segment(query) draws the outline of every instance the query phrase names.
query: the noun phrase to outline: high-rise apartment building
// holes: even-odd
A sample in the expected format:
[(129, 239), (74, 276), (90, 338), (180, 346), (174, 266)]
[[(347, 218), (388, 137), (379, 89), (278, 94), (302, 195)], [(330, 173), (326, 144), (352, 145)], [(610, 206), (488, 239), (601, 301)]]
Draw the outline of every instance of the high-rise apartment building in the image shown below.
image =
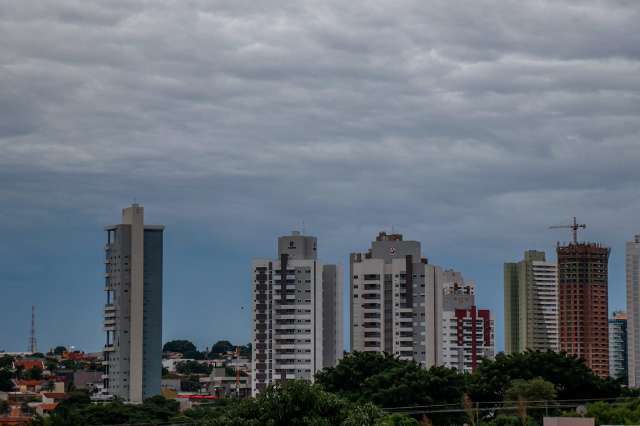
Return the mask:
[(627, 313), (628, 321), (627, 325), (628, 335), (628, 383), (630, 387), (640, 387), (640, 235), (636, 235), (633, 240), (626, 243), (626, 276), (627, 298)]
[(608, 261), (610, 249), (595, 243), (580, 243), (574, 242), (564, 246), (558, 245), (557, 250), (558, 272), (560, 349), (585, 360), (586, 364), (598, 375), (605, 377), (609, 375), (608, 300)]
[(437, 364), (465, 372), (473, 372), (482, 358), (493, 358), (495, 354), (495, 344), (494, 319), (490, 311), (486, 309), (477, 309), (475, 301), (475, 285), (471, 282), (464, 282), (462, 274), (448, 269), (442, 275), (442, 326), (440, 331), (441, 335), (441, 357)]
[(442, 314), (441, 268), (428, 264), (427, 259), (422, 257), (420, 243), (416, 241), (404, 241), (402, 235), (381, 232), (366, 253), (351, 253), (350, 260), (351, 349), (355, 351), (370, 352), (387, 352), (405, 360), (413, 360), (427, 367), (437, 364), (441, 352), (439, 345), (440, 321)]
[(443, 271), (440, 267), (430, 264), (422, 256), (420, 243), (416, 241), (404, 241), (401, 234), (387, 234), (381, 231), (367, 252), (350, 254), (351, 349), (355, 351), (390, 353), (404, 360), (413, 360), (425, 367), (443, 365), (463, 371), (472, 371), (482, 357), (494, 357), (494, 320), (489, 311), (477, 308), (475, 304), (475, 286), (471, 283), (465, 283), (461, 273), (451, 270)]
[(627, 333), (627, 318), (626, 313), (617, 311), (613, 313), (613, 317), (609, 321), (609, 375), (614, 378), (621, 379), (626, 383), (628, 379)]
[(541, 251), (529, 250), (524, 253), (524, 259), (518, 262), (504, 263), (505, 350), (506, 354), (522, 352), (528, 349), (544, 351), (549, 350), (555, 351), (559, 350), (557, 267), (555, 263), (546, 261), (545, 253)]
[(163, 276), (163, 225), (144, 225), (144, 208), (136, 203), (122, 211), (122, 224), (106, 226), (107, 240), (105, 251), (105, 288), (107, 300), (104, 310), (104, 329), (106, 333), (106, 342), (104, 347), (105, 387), (110, 394), (131, 402), (138, 403), (149, 397), (160, 394), (162, 343), (162, 298)]
[(317, 238), (310, 236), (302, 236), (298, 231), (278, 239), (278, 258), (271, 260), (254, 260), (252, 264), (253, 288), (253, 313), (252, 394), (257, 394), (266, 388), (269, 384), (290, 379), (299, 379), (312, 381), (315, 373), (322, 368), (334, 366), (343, 355), (342, 294), (343, 288), (342, 267), (335, 265), (324, 265), (317, 260)]

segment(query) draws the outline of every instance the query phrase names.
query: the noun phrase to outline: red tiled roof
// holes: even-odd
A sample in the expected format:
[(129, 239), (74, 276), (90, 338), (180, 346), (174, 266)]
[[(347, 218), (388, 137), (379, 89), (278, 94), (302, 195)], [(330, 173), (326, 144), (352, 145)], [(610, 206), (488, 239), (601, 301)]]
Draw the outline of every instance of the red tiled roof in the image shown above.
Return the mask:
[(43, 403), (39, 405), (39, 409), (40, 408), (44, 411), (51, 411), (55, 409), (58, 405), (58, 403)]
[(42, 395), (48, 398), (57, 399), (64, 399), (68, 398), (69, 395), (63, 392), (43, 392)]
[(14, 360), (14, 365), (17, 369), (17, 367), (22, 367), (26, 370), (29, 370), (35, 368), (39, 368), (43, 370), (45, 369), (45, 366), (43, 361), (41, 360), (25, 359), (16, 359), (18, 360)]
[(220, 399), (216, 396), (214, 395), (210, 395), (190, 394), (180, 394), (175, 396), (177, 397), (175, 398), (192, 399), (204, 399), (209, 400)]
[(32, 418), (30, 417), (24, 416), (14, 417), (10, 416), (8, 417), (0, 417), (0, 425), (27, 425), (32, 422)]

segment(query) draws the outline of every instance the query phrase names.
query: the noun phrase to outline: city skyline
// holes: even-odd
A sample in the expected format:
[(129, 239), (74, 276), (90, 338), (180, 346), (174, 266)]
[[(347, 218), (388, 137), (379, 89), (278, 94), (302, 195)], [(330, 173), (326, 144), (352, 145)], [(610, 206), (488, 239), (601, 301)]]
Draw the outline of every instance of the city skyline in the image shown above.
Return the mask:
[[(503, 306), (499, 306), (495, 307), (495, 299), (493, 303), (489, 302), (487, 307), (491, 308), (492, 314), (496, 316), (496, 347), (496, 351), (504, 351), (504, 330), (503, 317), (504, 311)], [(210, 339), (206, 339), (191, 338), (196, 342), (203, 347), (210, 345), (215, 341), (225, 339), (241, 341), (251, 341), (250, 332), (248, 338), (244, 339), (241, 332), (240, 338), (235, 338), (221, 333), (216, 335), (216, 337)], [(344, 321), (343, 324), (344, 346), (346, 351), (350, 349), (350, 334), (348, 321)], [(175, 334), (168, 337), (165, 332), (163, 336), (163, 341), (167, 341), (176, 338), (185, 337), (190, 337), (188, 328), (182, 335), (180, 331)], [(41, 321), (46, 325), (40, 326), (37, 330), (37, 336), (39, 341), (44, 338), (46, 345), (47, 333), (42, 333), (42, 328), (47, 326), (48, 321)], [(349, 295), (348, 288), (344, 287), (343, 297), (344, 305), (348, 305)], [(610, 304), (609, 309), (610, 313), (615, 312), (613, 311), (624, 309), (624, 305), (619, 306)], [(99, 351), (100, 348), (85, 347), (76, 344), (75, 346), (88, 351)], [(478, 300), (489, 299), (492, 298), (483, 297), (483, 288), (480, 286)], [(349, 279), (348, 271), (343, 264), (342, 267), (345, 279)], [(550, 261), (555, 262), (555, 257), (552, 252), (547, 260)], [(239, 305), (243, 307), (250, 306), (250, 294), (246, 304)], [(348, 318), (349, 312), (346, 308), (343, 312), (344, 318)], [(55, 346), (58, 344), (67, 344), (71, 345), (73, 343), (61, 342), (56, 342), (51, 345)], [(166, 304), (171, 302), (165, 300), (165, 305), (163, 309), (166, 313), (167, 309)], [(198, 323), (198, 318), (186, 318)], [(17, 347), (13, 350), (18, 351), (24, 350), (24, 348)], [(212, 333), (216, 333), (217, 331), (215, 327), (212, 327)], [(1, 350), (13, 351), (11, 350), (0, 346)], [(29, 304), (29, 320), (30, 318), (31, 307)], [(240, 317), (240, 321), (246, 318)], [(322, 253), (321, 247), (318, 252)], [(98, 313), (98, 319), (100, 319), (100, 314)], [(610, 270), (610, 274), (614, 271)], [(499, 322), (497, 318), (501, 318)], [(48, 349), (50, 345), (45, 347)], [(236, 271), (238, 274), (240, 271)]]
[(164, 340), (186, 337), (205, 347), (217, 340), (250, 341), (250, 316), (238, 309), (251, 303), (251, 259), (272, 257), (274, 237), (297, 229), (320, 238), (319, 258), (347, 270), (349, 253), (360, 251), (381, 229), (423, 242), (422, 251), (431, 263), (453, 268), (476, 283), (478, 305), (495, 312), (497, 350), (503, 349), (502, 268), (529, 248), (553, 254), (557, 241), (571, 241), (570, 232), (547, 230), (576, 216), (588, 226), (579, 239), (610, 246), (609, 309), (625, 309), (624, 243), (640, 232), (640, 175), (640, 56), (636, 32), (640, 11), (636, 2), (567, 1), (475, 2), (463, 6), (447, 2), (336, 2), (187, 2), (121, 0), (107, 3), (26, 0), (0, 6), (0, 152), (0, 324), (0, 350), (23, 351), (28, 346), (31, 306), (36, 305), (39, 349), (62, 344), (97, 351), (102, 345), (103, 225), (111, 223), (121, 207), (136, 201), (146, 206), (149, 222), (166, 224)]

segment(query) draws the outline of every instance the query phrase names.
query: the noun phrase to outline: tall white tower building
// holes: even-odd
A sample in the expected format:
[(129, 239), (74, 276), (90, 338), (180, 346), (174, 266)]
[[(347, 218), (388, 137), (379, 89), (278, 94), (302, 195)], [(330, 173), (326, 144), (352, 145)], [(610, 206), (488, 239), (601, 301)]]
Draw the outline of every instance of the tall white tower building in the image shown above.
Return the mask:
[(640, 387), (640, 235), (636, 235), (632, 241), (626, 243), (626, 274), (627, 296), (627, 315), (628, 349), (628, 385), (631, 387)]
[(105, 387), (111, 395), (119, 397), (127, 401), (138, 403), (149, 397), (160, 394), (162, 342), (162, 296), (163, 274), (163, 225), (144, 225), (144, 208), (136, 203), (122, 211), (122, 224), (106, 226), (107, 242), (105, 248), (105, 289), (107, 300), (104, 310), (104, 329), (106, 333), (106, 340), (104, 348), (104, 362), (106, 369), (104, 380)]
[(315, 237), (301, 235), (297, 232), (278, 238), (278, 258), (271, 260), (254, 260), (252, 264), (253, 288), (253, 317), (252, 392), (255, 396), (270, 384), (280, 381), (295, 379), (313, 381), (314, 374), (322, 368), (334, 366), (343, 355), (342, 310), (342, 267), (335, 265), (324, 265), (317, 260), (317, 241)]

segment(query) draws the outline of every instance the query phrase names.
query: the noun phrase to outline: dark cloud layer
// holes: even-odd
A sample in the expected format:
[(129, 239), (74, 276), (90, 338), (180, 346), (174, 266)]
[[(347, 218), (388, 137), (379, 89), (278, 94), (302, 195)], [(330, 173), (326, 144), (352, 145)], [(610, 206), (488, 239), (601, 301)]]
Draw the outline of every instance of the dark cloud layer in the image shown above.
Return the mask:
[[(74, 289), (69, 304), (90, 300), (79, 320), (93, 318), (72, 337), (86, 345), (99, 345), (99, 292), (100, 225), (117, 221), (118, 209), (135, 198), (144, 203), (151, 217), (182, 233), (168, 251), (176, 250), (169, 272), (168, 295), (178, 297), (171, 285), (210, 296), (189, 302), (167, 298), (167, 334), (190, 334), (201, 341), (226, 335), (214, 326), (193, 332), (198, 321), (214, 323), (226, 315), (240, 322), (228, 331), (236, 338), (249, 338), (241, 316), (218, 297), (221, 288), (239, 303), (247, 303), (248, 259), (270, 254), (273, 237), (305, 221), (309, 230), (320, 237), (324, 258), (345, 263), (348, 251), (363, 249), (379, 228), (395, 226), (411, 238), (423, 240), (429, 258), (460, 270), (479, 283), (481, 301), (501, 314), (501, 265), (527, 248), (553, 249), (555, 240), (569, 236), (546, 231), (546, 225), (566, 221), (575, 214), (590, 225), (585, 236), (613, 245), (611, 306), (623, 306), (622, 243), (639, 231), (640, 185), (640, 6), (634, 1), (322, 1), (135, 1), (131, 0), (27, 2), (0, 2), (0, 221), (6, 235), (0, 268), (7, 273), (7, 297), (0, 304), (0, 320), (5, 324), (31, 304), (26, 287), (50, 296), (41, 267), (31, 264), (33, 255), (47, 266), (51, 248), (71, 233), (95, 231), (73, 250), (97, 252), (77, 275), (67, 279), (64, 272), (78, 263), (66, 256), (56, 256), (56, 292)], [(14, 349), (24, 340), (20, 330), (7, 332), (4, 326), (0, 344)], [(50, 329), (52, 344), (60, 334)], [(62, 232), (61, 225), (78, 224)]]

